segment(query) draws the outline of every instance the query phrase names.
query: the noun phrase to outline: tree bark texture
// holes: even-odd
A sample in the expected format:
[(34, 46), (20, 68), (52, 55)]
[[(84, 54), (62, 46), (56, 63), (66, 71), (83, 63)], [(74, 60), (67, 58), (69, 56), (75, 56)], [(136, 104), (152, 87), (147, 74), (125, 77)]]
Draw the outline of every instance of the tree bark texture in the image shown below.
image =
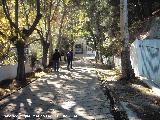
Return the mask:
[(61, 48), (62, 36), (62, 32), (63, 24), (66, 13), (66, 7), (68, 6), (64, 5), (64, 8), (62, 16), (60, 23), (59, 33), (58, 37), (58, 41), (57, 48), (59, 48), (59, 52), (61, 53)]
[(18, 41), (16, 45), (18, 58), (18, 63), (17, 72), (17, 76), (16, 80), (17, 78), (17, 83), (20, 85), (24, 85), (26, 83), (25, 68), (25, 62), (24, 64), (25, 58), (25, 51), (24, 53), (25, 48), (24, 45), (26, 44), (22, 43), (24, 42)]
[(121, 60), (122, 74), (122, 79), (126, 81), (130, 80), (131, 79), (133, 78), (131, 77), (135, 77), (134, 72), (132, 68), (131, 62), (130, 59), (130, 52), (129, 39), (128, 24), (128, 13), (127, 4), (127, 0), (120, 0), (120, 16), (121, 32), (122, 48), (121, 56)]
[(49, 10), (48, 23), (48, 40), (50, 44), (49, 45), (49, 66), (52, 66), (53, 64), (52, 56), (53, 54), (53, 46), (51, 32), (51, 18), (52, 20), (51, 16), (52, 4), (53, 3), (50, 3)]
[(43, 47), (43, 53), (42, 64), (45, 69), (47, 66), (47, 61), (48, 55), (49, 43), (47, 41), (43, 41), (43, 45), (42, 43)]

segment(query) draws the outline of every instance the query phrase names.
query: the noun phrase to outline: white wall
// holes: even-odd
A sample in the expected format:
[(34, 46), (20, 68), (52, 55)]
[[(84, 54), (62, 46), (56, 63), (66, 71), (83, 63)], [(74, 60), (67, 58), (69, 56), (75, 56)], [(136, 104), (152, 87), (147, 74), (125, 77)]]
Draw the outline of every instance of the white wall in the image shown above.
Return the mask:
[(160, 39), (153, 39), (149, 40), (148, 39), (144, 40), (137, 40), (132, 44), (131, 49), (131, 59), (132, 65), (135, 71), (136, 75), (140, 75), (148, 78), (160, 86)]
[[(0, 81), (3, 80), (8, 79), (12, 79), (16, 77), (17, 73), (17, 64), (13, 65), (0, 66)], [(31, 72), (31, 68), (29, 64), (27, 63), (26, 62), (25, 69), (26, 74), (27, 73)]]
[[(146, 39), (144, 40), (137, 40), (132, 44), (131, 45), (130, 50), (131, 56), (131, 60), (132, 68), (133, 68), (136, 75), (137, 76), (141, 76), (146, 77), (150, 80), (151, 80), (156, 84), (159, 86), (160, 86), (160, 39), (149, 39), (151, 40)], [(121, 59), (116, 57), (114, 58), (115, 66), (121, 66)]]
[(140, 60), (138, 55), (140, 54), (138, 54), (139, 50), (139, 46), (138, 48), (139, 44), (139, 42), (137, 39), (135, 42), (131, 44), (130, 51), (130, 56), (132, 67), (133, 68), (135, 73), (137, 76), (141, 75), (141, 72), (139, 72), (140, 70), (141, 62), (140, 64), (141, 60)]

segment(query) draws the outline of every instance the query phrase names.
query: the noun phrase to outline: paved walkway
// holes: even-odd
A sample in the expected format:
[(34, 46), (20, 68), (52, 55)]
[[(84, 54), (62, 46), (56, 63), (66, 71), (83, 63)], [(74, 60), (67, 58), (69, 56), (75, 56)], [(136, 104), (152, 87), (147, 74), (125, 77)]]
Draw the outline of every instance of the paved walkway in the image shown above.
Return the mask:
[(39, 79), (23, 89), (16, 93), (1, 101), (0, 102), (1, 118), (5, 120), (12, 119), (17, 119), (24, 120), (22, 119), (33, 120), (42, 120), (46, 119), (59, 120), (59, 119), (64, 120), (114, 120), (113, 116), (111, 115), (109, 105), (109, 101), (107, 100), (99, 86), (95, 72), (95, 70), (92, 66), (88, 66), (88, 65), (81, 61), (75, 61), (74, 64), (74, 69), (70, 71), (66, 70), (66, 66), (62, 66), (59, 72), (56, 73), (54, 72), (43, 77), (43, 78)]

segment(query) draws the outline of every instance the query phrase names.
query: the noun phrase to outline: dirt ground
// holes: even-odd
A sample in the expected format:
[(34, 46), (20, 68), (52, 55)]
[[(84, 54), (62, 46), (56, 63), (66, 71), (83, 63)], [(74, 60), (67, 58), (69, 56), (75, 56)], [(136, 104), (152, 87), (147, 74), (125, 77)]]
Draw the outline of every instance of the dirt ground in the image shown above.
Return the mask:
[[(22, 88), (22, 87), (17, 85), (17, 83), (15, 79), (6, 79), (8, 80), (4, 80), (0, 82), (0, 100), (1, 100), (6, 97), (15, 92), (16, 92)], [(47, 73), (40, 71), (41, 72), (37, 71), (37, 72), (33, 72), (26, 74), (26, 76), (27, 84), (25, 85), (27, 85), (41, 77)]]
[(119, 80), (120, 72), (117, 70), (106, 70), (105, 66), (102, 67), (98, 66), (97, 69), (97, 73), (101, 82), (108, 87), (114, 98), (117, 102), (121, 102), (120, 101), (128, 103), (128, 107), (137, 114), (138, 117), (143, 120), (159, 120), (160, 118), (160, 98), (154, 95), (153, 91), (147, 85), (137, 78), (133, 80), (132, 81), (132, 82), (125, 83)]
[[(153, 91), (144, 83), (140, 80), (137, 78), (133, 80), (127, 84), (119, 80), (120, 72), (117, 70), (106, 70), (106, 66), (99, 66), (95, 65), (97, 69), (97, 74), (101, 82), (108, 87), (114, 98), (117, 102), (123, 101), (128, 103), (128, 107), (133, 111), (136, 112), (138, 117), (143, 120), (159, 120), (160, 116), (160, 98), (154, 95)], [(16, 84), (15, 80), (8, 80), (8, 82), (6, 81), (5, 83), (1, 82), (0, 85), (0, 100), (18, 90), (19, 89)], [(29, 83), (44, 75), (46, 73), (42, 72), (37, 72), (39, 73), (32, 73), (28, 75), (28, 83)]]

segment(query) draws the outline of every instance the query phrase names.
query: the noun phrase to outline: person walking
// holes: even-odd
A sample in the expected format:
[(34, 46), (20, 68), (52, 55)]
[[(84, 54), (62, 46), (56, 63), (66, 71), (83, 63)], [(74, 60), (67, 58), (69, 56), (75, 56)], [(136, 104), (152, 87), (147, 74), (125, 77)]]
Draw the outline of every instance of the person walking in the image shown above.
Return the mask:
[(53, 56), (52, 60), (53, 58), (53, 63), (54, 71), (57, 71), (58, 73), (59, 67), (59, 61), (61, 60), (61, 56), (58, 50), (59, 49), (55, 49), (55, 54), (54, 52)]
[(69, 66), (72, 70), (73, 69), (72, 65), (73, 57), (73, 50), (72, 50), (68, 52), (67, 55), (67, 61), (68, 63), (67, 68), (69, 71)]

